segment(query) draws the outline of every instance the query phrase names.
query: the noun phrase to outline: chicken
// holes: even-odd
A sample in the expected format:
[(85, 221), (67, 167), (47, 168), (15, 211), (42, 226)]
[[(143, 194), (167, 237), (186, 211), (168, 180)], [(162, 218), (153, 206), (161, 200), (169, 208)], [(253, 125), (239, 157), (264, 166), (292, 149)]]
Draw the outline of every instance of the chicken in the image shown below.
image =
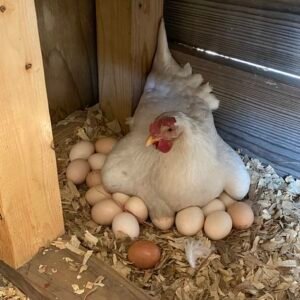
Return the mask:
[[(102, 171), (103, 183), (110, 192), (122, 192), (126, 194), (138, 196), (144, 200), (149, 210), (150, 217), (155, 225), (168, 220), (172, 220), (176, 212), (189, 206), (204, 206), (210, 201), (216, 198), (224, 191), (237, 200), (241, 199), (248, 193), (250, 181), (248, 173), (242, 161), (236, 152), (226, 144), (218, 134), (215, 127), (212, 112), (219, 107), (219, 101), (212, 93), (212, 89), (209, 84), (202, 84), (203, 80), (201, 74), (192, 74), (190, 63), (181, 68), (172, 57), (168, 47), (164, 23), (162, 20), (159, 31), (158, 43), (152, 69), (147, 79), (142, 97), (135, 113), (130, 122), (130, 131), (115, 147), (107, 159)], [(167, 221), (168, 227), (173, 223)]]

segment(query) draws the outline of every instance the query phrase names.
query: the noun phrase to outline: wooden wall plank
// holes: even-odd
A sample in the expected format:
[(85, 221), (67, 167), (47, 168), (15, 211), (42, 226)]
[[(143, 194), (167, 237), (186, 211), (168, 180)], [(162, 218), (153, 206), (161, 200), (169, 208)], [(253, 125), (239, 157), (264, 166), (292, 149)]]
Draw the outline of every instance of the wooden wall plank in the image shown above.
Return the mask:
[(1, 44), (0, 67), (0, 109), (1, 113), (0, 126), (0, 216), (0, 258), (12, 266), (19, 266), (30, 259), (39, 249), (64, 231), (55, 157), (54, 151), (51, 147), (53, 141), (48, 106), (41, 53), (37, 26), (35, 9), (33, 0), (7, 0), (1, 2), (2, 8), (0, 12), (0, 36)]
[[(266, 72), (271, 78), (284, 78), (286, 81), (291, 80), (300, 87), (300, 14), (294, 14), (290, 12), (283, 12), (276, 10), (272, 10), (272, 1), (269, 1), (269, 6), (263, 5), (266, 1), (262, 1), (262, 9), (259, 8), (261, 1), (257, 1), (255, 6), (251, 0), (241, 1), (233, 0), (217, 1), (195, 0), (165, 0), (165, 12), (166, 26), (169, 40), (217, 52), (221, 54), (272, 68), (298, 76), (294, 79), (285, 75), (275, 73), (270, 71)], [(293, 2), (290, 7), (300, 7)], [(278, 2), (282, 4), (284, 1), (276, 1)]]
[(218, 130), (222, 137), (233, 147), (242, 149), (243, 153), (249, 154), (253, 157), (257, 157), (266, 163), (270, 163), (282, 175), (289, 175), (300, 176), (300, 89), (259, 76), (230, 67), (212, 62), (178, 50), (173, 50), (173, 54), (176, 60), (183, 64), (190, 61), (195, 73), (201, 73), (207, 82), (208, 80), (214, 88), (215, 93), (221, 102), (220, 107), (215, 113), (215, 122)]
[(54, 124), (77, 109), (82, 109), (98, 102), (98, 92), (96, 36), (96, 23), (95, 0), (35, 0), (38, 18), (38, 22), (42, 51), (51, 119)]
[(119, 120), (123, 129), (126, 130), (125, 121), (127, 117), (131, 116), (137, 105), (143, 89), (146, 76), (151, 66), (153, 57), (155, 51), (158, 27), (163, 11), (163, 0), (158, 0), (154, 1), (148, 0), (96, 0), (97, 18), (98, 51), (99, 73), (99, 85), (100, 103), (103, 110), (107, 117), (111, 119), (115, 118)]

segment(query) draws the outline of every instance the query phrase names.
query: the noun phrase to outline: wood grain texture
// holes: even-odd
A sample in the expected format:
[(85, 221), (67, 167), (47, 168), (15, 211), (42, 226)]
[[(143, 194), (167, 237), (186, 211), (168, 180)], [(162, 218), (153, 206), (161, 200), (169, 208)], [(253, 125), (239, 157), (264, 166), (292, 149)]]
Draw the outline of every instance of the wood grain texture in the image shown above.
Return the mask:
[(1, 44), (0, 67), (0, 109), (1, 113), (0, 126), (0, 216), (0, 258), (10, 265), (16, 267), (29, 260), (39, 249), (64, 231), (55, 157), (54, 151), (51, 147), (52, 141), (52, 135), (39, 39), (37, 26), (35, 9), (33, 0), (7, 0), (2, 2), (5, 8), (4, 12), (0, 12), (0, 36)]
[(201, 73), (207, 82), (208, 80), (214, 88), (215, 93), (221, 102), (220, 107), (215, 113), (215, 122), (219, 133), (232, 147), (242, 149), (243, 153), (249, 154), (253, 157), (257, 157), (266, 163), (270, 163), (282, 175), (290, 174), (300, 177), (300, 133), (299, 129), (300, 125), (300, 89), (256, 75), (209, 61), (203, 59), (177, 50), (173, 50), (173, 54), (176, 60), (183, 64), (190, 61), (195, 73)]
[(0, 261), (0, 272), (2, 276), (3, 276), (13, 284), (20, 290), (29, 298), (32, 300), (46, 300), (50, 298), (43, 296), (37, 289), (36, 289), (31, 285), (27, 279), (18, 272), (2, 261)]
[(158, 27), (163, 11), (163, 0), (158, 0), (154, 1), (148, 0), (96, 0), (97, 14), (98, 55), (99, 69), (99, 94), (101, 106), (107, 117), (111, 119), (116, 118), (121, 124), (123, 130), (126, 130), (125, 119), (131, 116), (137, 105), (142, 92), (146, 76), (150, 69), (156, 46)]
[[(93, 293), (89, 295), (86, 299), (91, 300), (149, 300), (153, 299), (140, 289), (124, 278), (111, 267), (107, 265), (93, 255), (87, 263), (88, 269), (81, 274), (81, 278), (77, 279), (78, 272), (71, 269), (68, 264), (63, 258), (67, 257), (73, 259), (73, 263), (80, 266), (83, 258), (67, 250), (62, 250), (56, 251), (52, 247), (45, 255), (40, 253), (18, 271), (41, 292), (50, 299), (63, 300), (68, 300), (85, 299), (86, 294), (91, 290), (85, 288), (85, 293), (81, 295), (76, 295), (73, 291), (72, 284), (76, 284), (83, 289), (88, 281), (93, 282), (100, 276), (104, 277), (104, 287), (100, 287)], [(38, 271), (40, 265), (47, 266), (46, 272), (42, 273)], [(52, 273), (51, 269), (57, 269), (56, 273)]]
[[(255, 1), (242, 1), (229, 0), (223, 1), (187, 0), (183, 1), (177, 0), (165, 0), (165, 15), (167, 32), (170, 40), (217, 52), (221, 54), (272, 68), (298, 76), (300, 76), (300, 14), (295, 14), (285, 11), (272, 10), (273, 1), (269, 1), (268, 7), (265, 1)], [(269, 71), (265, 73), (272, 78), (285, 78), (285, 80), (298, 81), (294, 84), (300, 85), (300, 77), (295, 79)], [(290, 7), (300, 7), (293, 1), (291, 1)], [(281, 0), (274, 3), (283, 5), (284, 1)], [(261, 2), (262, 8), (258, 8)]]
[(39, 31), (40, 35), (42, 51), (51, 118), (54, 123), (64, 118), (75, 110), (84, 108), (97, 102), (98, 100), (98, 90), (96, 42), (96, 25), (95, 0), (35, 0), (37, 10)]

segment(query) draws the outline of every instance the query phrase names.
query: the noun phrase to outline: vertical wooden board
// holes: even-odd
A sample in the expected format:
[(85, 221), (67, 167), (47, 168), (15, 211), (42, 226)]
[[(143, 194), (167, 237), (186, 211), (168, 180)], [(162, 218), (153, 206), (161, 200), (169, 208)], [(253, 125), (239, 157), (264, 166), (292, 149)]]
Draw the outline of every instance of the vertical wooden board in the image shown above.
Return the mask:
[(117, 0), (113, 1), (107, 0), (96, 0), (97, 17), (97, 21), (99, 81), (99, 94), (101, 106), (108, 118), (115, 118), (119, 120), (123, 129), (126, 129), (125, 122), (126, 118), (130, 116), (136, 107), (144, 86), (146, 76), (150, 69), (155, 50), (159, 23), (163, 13), (163, 0), (158, 0), (154, 1), (148, 0)]
[(0, 25), (1, 52), (0, 59), (0, 108), (1, 112), (0, 127), (0, 212), (1, 216), (0, 225), (0, 259), (15, 267), (19, 266), (30, 259), (39, 249), (64, 231), (54, 149), (52, 149), (52, 135), (43, 70), (42, 60), (38, 34), (34, 0), (1, 0)]
[(51, 117), (53, 124), (62, 119), (77, 109), (84, 108), (97, 102), (98, 94), (96, 35), (96, 25), (95, 0), (35, 0), (38, 18), (38, 22), (44, 66)]

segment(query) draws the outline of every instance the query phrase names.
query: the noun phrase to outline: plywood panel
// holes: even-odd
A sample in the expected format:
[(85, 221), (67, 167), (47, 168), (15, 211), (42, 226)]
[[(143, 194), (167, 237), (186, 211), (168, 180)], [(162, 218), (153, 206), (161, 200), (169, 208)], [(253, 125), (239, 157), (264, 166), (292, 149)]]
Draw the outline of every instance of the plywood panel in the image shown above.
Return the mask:
[(2, 7), (0, 14), (0, 36), (1, 44), (0, 67), (0, 109), (1, 113), (0, 126), (0, 217), (0, 258), (15, 267), (19, 266), (30, 259), (40, 248), (64, 232), (54, 149), (52, 149), (52, 134), (48, 106), (41, 53), (39, 41), (35, 9), (33, 0), (7, 0), (1, 1)]
[(300, 125), (300, 89), (256, 75), (216, 63), (185, 53), (177, 49), (172, 52), (179, 63), (183, 63), (190, 62), (193, 67), (194, 72), (202, 74), (206, 80), (210, 82), (214, 88), (216, 94), (221, 101), (220, 107), (215, 114), (215, 121), (219, 132), (224, 139), (235, 148), (241, 148), (244, 153), (248, 153), (253, 157), (261, 158), (264, 162), (272, 164), (281, 175), (291, 174), (300, 177), (300, 133), (299, 129)]
[(53, 124), (64, 118), (75, 110), (84, 108), (98, 101), (97, 65), (96, 46), (96, 23), (95, 0), (35, 0), (37, 10), (39, 31), (41, 42), (44, 66), (51, 117)]
[(154, 1), (150, 0), (97, 0), (97, 24), (98, 46), (99, 76), (99, 93), (101, 106), (107, 117), (111, 119), (115, 118), (119, 120), (122, 126), (123, 130), (126, 130), (125, 119), (131, 116), (137, 105), (142, 92), (146, 76), (150, 69), (156, 46), (157, 35), (159, 23), (162, 16), (163, 8), (163, 0), (158, 0)]

